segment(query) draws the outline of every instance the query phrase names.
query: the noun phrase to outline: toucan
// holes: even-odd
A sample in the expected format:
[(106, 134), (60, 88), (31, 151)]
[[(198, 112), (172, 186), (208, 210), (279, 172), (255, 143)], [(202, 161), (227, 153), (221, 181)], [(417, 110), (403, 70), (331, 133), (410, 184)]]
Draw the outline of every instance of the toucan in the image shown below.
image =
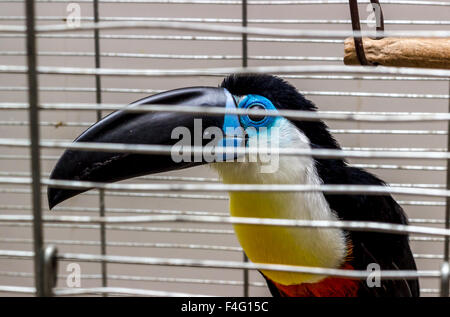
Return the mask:
[[(280, 148), (315, 149), (341, 149), (324, 122), (288, 118), (269, 114), (281, 110), (317, 111), (316, 106), (308, 100), (292, 85), (280, 77), (267, 74), (240, 73), (230, 75), (224, 79), (219, 87), (194, 87), (175, 89), (147, 97), (107, 116), (86, 130), (73, 142), (115, 143), (178, 146), (180, 141), (180, 130), (202, 135), (199, 145), (207, 146), (216, 134), (215, 143), (223, 148), (248, 147), (264, 134), (270, 145), (276, 132), (276, 146)], [(214, 155), (213, 159), (199, 158), (192, 153), (181, 158), (162, 154), (122, 153), (109, 153), (104, 151), (67, 149), (54, 167), (50, 178), (56, 180), (75, 180), (99, 182), (114, 182), (139, 176), (208, 164), (217, 171), (223, 184), (301, 184), (386, 185), (383, 181), (365, 170), (351, 166), (342, 158), (316, 158), (309, 156), (280, 155), (276, 167), (269, 172), (262, 169), (268, 162), (261, 159), (242, 159), (242, 152)], [(304, 228), (235, 224), (234, 229), (239, 242), (249, 259), (255, 263), (267, 263), (355, 270), (366, 270), (372, 265), (377, 265), (380, 270), (417, 270), (407, 235), (376, 232), (349, 231), (338, 228)], [(407, 218), (403, 210), (390, 195), (332, 194), (321, 192), (259, 192), (229, 191), (229, 207), (231, 216), (244, 217), (319, 220), (342, 220), (369, 221), (407, 225)], [(272, 296), (285, 297), (419, 297), (419, 279), (382, 279), (376, 286), (364, 280), (292, 272), (261, 270)], [(225, 111), (211, 115), (205, 112), (133, 111), (128, 109), (152, 104), (173, 106), (220, 107), (227, 109), (260, 109), (252, 112)], [(63, 189), (54, 185), (48, 188), (49, 208), (88, 189)]]

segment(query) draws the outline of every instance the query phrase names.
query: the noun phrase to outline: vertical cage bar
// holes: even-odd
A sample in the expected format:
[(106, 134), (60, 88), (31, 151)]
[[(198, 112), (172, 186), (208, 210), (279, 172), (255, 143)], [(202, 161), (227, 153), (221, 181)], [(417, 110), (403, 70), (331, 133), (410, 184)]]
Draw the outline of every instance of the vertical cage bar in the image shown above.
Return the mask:
[[(247, 34), (243, 32), (242, 37), (242, 67), (247, 67), (248, 65), (248, 43)], [(244, 269), (243, 272), (243, 296), (248, 298), (249, 294), (249, 273), (248, 269)], [(242, 26), (245, 27), (247, 26), (247, 0), (242, 0)], [(243, 261), (248, 263), (248, 259), (244, 251), (243, 254)]]
[[(100, 251), (101, 255), (106, 255), (106, 228), (105, 223), (101, 223), (100, 226), (100, 240), (101, 246)], [(104, 191), (103, 189), (99, 189), (99, 213), (100, 217), (104, 217), (105, 215), (105, 196)], [(107, 263), (104, 261), (102, 261), (101, 264), (102, 286), (105, 287), (107, 286)], [(107, 296), (106, 292), (103, 296)]]
[[(249, 297), (249, 271), (248, 269), (244, 269), (243, 272), (243, 296), (245, 297)], [(244, 263), (248, 262), (248, 258), (245, 253), (244, 251), (243, 254), (243, 261)]]
[[(95, 66), (96, 68), (100, 68), (100, 48), (99, 29), (95, 28), (94, 30), (94, 34), (95, 56)], [(96, 101), (99, 105), (102, 101), (101, 90), (101, 80), (100, 75), (96, 74), (95, 76), (96, 90)], [(94, 22), (97, 23), (99, 22), (99, 7), (98, 0), (93, 0)], [(97, 121), (101, 119), (102, 115), (101, 110), (97, 110)]]
[[(450, 288), (449, 274), (447, 273), (441, 277), (441, 297), (449, 297), (449, 286)], [(443, 268), (447, 268), (448, 271), (450, 252), (450, 243), (449, 238), (447, 235), (444, 239), (444, 249)], [(448, 229), (450, 228), (450, 197), (446, 197), (445, 225), (445, 228)], [(450, 160), (447, 160), (446, 184), (446, 188), (450, 190)], [(450, 121), (448, 121), (447, 151), (450, 151)], [(448, 110), (450, 113), (450, 99), (449, 97), (448, 105)], [(449, 82), (449, 95), (450, 97), (450, 80)]]
[(29, 129), (31, 145), (31, 162), (32, 184), (33, 220), (33, 236), (34, 258), (34, 269), (36, 293), (37, 296), (45, 296), (44, 288), (43, 269), (44, 265), (43, 260), (43, 237), (41, 192), (40, 149), (39, 144), (40, 140), (39, 131), (38, 87), (37, 61), (36, 50), (35, 21), (35, 5), (34, 0), (26, 0), (25, 8), (26, 18), (26, 41), (28, 74), (28, 91), (29, 107), (28, 111), (29, 119)]
[[(95, 60), (95, 67), (99, 69), (101, 65), (100, 60), (101, 59), (100, 52), (100, 38), (99, 29), (95, 28), (94, 31)], [(100, 251), (101, 255), (106, 255), (106, 230), (105, 223), (100, 223), (100, 244), (101, 242)], [(100, 105), (102, 103), (101, 80), (101, 75), (95, 75), (96, 93), (96, 103)], [(103, 189), (99, 189), (99, 215), (103, 218), (105, 215), (105, 197)], [(101, 265), (102, 287), (107, 287), (107, 263), (102, 260)], [(94, 22), (97, 23), (99, 22), (99, 5), (98, 0), (93, 0)], [(97, 121), (101, 120), (102, 116), (102, 111), (98, 109), (96, 113), (97, 117)], [(104, 294), (105, 297), (108, 294)]]
[[(243, 32), (242, 37), (242, 67), (247, 67), (248, 65), (248, 45), (247, 34)], [(247, 18), (247, 0), (242, 0), (242, 26), (246, 28), (248, 23)]]

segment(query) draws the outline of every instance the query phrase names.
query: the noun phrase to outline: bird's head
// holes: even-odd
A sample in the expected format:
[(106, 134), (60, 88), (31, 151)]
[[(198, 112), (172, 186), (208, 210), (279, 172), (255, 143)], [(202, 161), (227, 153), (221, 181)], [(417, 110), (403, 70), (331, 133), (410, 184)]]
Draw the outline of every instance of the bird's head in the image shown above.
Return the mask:
[[(230, 151), (230, 153), (215, 153), (211, 151), (203, 153), (183, 153), (183, 146), (202, 146), (208, 149), (212, 145), (228, 149), (251, 146), (308, 148), (313, 145), (325, 148), (338, 148), (337, 143), (329, 133), (325, 124), (320, 121), (293, 121), (281, 116), (270, 116), (232, 113), (208, 114), (208, 108), (219, 107), (231, 110), (238, 109), (258, 109), (263, 111), (292, 110), (316, 111), (316, 107), (291, 85), (279, 77), (269, 75), (251, 74), (240, 74), (227, 77), (219, 88), (207, 87), (195, 87), (178, 89), (151, 96), (132, 103), (126, 109), (114, 112), (92, 126), (79, 136), (74, 142), (94, 142), (99, 143), (159, 145), (171, 146), (172, 154), (146, 154), (69, 149), (65, 151), (52, 171), (50, 178), (57, 180), (74, 180), (98, 182), (113, 182), (144, 175), (185, 168), (207, 163), (212, 163), (222, 177), (229, 175), (259, 175), (265, 171), (260, 169), (263, 164), (259, 156), (253, 162), (249, 156)], [(69, 198), (86, 191), (61, 188), (49, 186), (48, 197), (50, 208)], [(182, 110), (175, 112), (140, 112), (135, 110), (146, 105), (169, 105)], [(196, 106), (206, 111), (182, 112), (184, 106)], [(254, 182), (248, 179), (241, 179), (240, 182)], [(241, 173), (244, 167), (247, 173)], [(275, 171), (269, 168), (269, 172)]]

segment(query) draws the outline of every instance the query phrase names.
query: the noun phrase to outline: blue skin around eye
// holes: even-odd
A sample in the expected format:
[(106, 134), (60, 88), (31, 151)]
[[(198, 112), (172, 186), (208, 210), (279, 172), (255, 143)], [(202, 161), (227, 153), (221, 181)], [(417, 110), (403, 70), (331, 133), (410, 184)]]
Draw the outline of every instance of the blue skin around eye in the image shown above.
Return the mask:
[[(242, 128), (239, 119), (238, 115), (234, 114), (225, 114), (224, 121), (222, 129), (224, 134), (224, 137), (219, 145), (223, 147), (232, 148), (241, 147), (243, 144), (244, 137)], [(234, 99), (232, 95), (226, 90), (227, 99), (226, 104), (226, 109), (232, 110), (236, 108), (236, 104)], [(217, 161), (224, 161), (235, 158), (234, 154), (229, 155), (226, 153), (221, 154), (217, 154)]]
[[(244, 109), (250, 108), (251, 106), (258, 105), (269, 111), (276, 111), (275, 107), (270, 100), (262, 96), (258, 95), (249, 94), (240, 102), (238, 107)], [(243, 115), (239, 117), (244, 130), (248, 127), (253, 127), (257, 128), (262, 127), (271, 127), (276, 120), (276, 117), (268, 116), (259, 121), (252, 120), (248, 115)]]
[[(261, 121), (256, 121), (249, 118), (248, 115), (243, 115), (239, 116), (234, 114), (226, 114), (224, 118), (224, 123), (222, 128), (225, 136), (220, 143), (224, 147), (239, 147), (243, 145), (243, 135), (238, 137), (234, 134), (230, 134), (229, 131), (239, 131), (238, 128), (245, 129), (249, 136), (253, 136), (258, 133), (258, 128), (269, 128), (275, 125), (279, 122), (280, 117), (266, 116)], [(275, 107), (270, 100), (262, 96), (250, 94), (243, 98), (237, 107), (243, 109), (248, 108), (256, 104), (269, 111), (276, 111)], [(235, 109), (236, 107), (234, 100), (229, 92), (226, 92), (227, 96), (226, 109)], [(219, 153), (218, 157), (219, 161), (226, 161), (226, 154), (220, 155)]]
[[(240, 127), (240, 125), (239, 120), (237, 115), (233, 114), (225, 114), (223, 126), (222, 128), (224, 133), (226, 133), (227, 129), (231, 129), (229, 128), (236, 129)], [(236, 109), (236, 104), (231, 94), (227, 91), (226, 94), (227, 94), (226, 109), (227, 109), (231, 110)]]

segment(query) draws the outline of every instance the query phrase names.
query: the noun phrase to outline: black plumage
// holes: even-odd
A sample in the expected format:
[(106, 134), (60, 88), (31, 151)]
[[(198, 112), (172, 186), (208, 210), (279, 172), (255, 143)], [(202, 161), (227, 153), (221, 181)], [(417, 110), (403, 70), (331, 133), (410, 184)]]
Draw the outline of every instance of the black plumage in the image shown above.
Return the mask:
[[(379, 263), (381, 270), (417, 270), (416, 265), (409, 244), (408, 235), (368, 232), (348, 231), (347, 235), (353, 246), (352, 258), (349, 263), (357, 270), (366, 270), (369, 263)], [(297, 89), (279, 77), (262, 74), (240, 74), (226, 77), (221, 85), (234, 95), (240, 96), (250, 94), (257, 94), (270, 99), (277, 109), (316, 111), (316, 106), (297, 91)], [(390, 195), (330, 195), (326, 194), (325, 197), (332, 210), (336, 212), (340, 220), (352, 220), (382, 222), (398, 224), (407, 224), (407, 219), (403, 210)], [(318, 174), (324, 184), (375, 185), (386, 185), (382, 180), (362, 169), (350, 167), (344, 159), (316, 159), (315, 163)], [(383, 280), (380, 287), (369, 287), (362, 281), (358, 296), (376, 296), (374, 297), (392, 296), (415, 297), (419, 296), (419, 283), (417, 279), (401, 280)], [(330, 133), (326, 124), (321, 121), (292, 121), (309, 139), (313, 148), (321, 148), (340, 149), (339, 145)], [(279, 296), (279, 292), (270, 281), (266, 279), (271, 293), (275, 296)]]

